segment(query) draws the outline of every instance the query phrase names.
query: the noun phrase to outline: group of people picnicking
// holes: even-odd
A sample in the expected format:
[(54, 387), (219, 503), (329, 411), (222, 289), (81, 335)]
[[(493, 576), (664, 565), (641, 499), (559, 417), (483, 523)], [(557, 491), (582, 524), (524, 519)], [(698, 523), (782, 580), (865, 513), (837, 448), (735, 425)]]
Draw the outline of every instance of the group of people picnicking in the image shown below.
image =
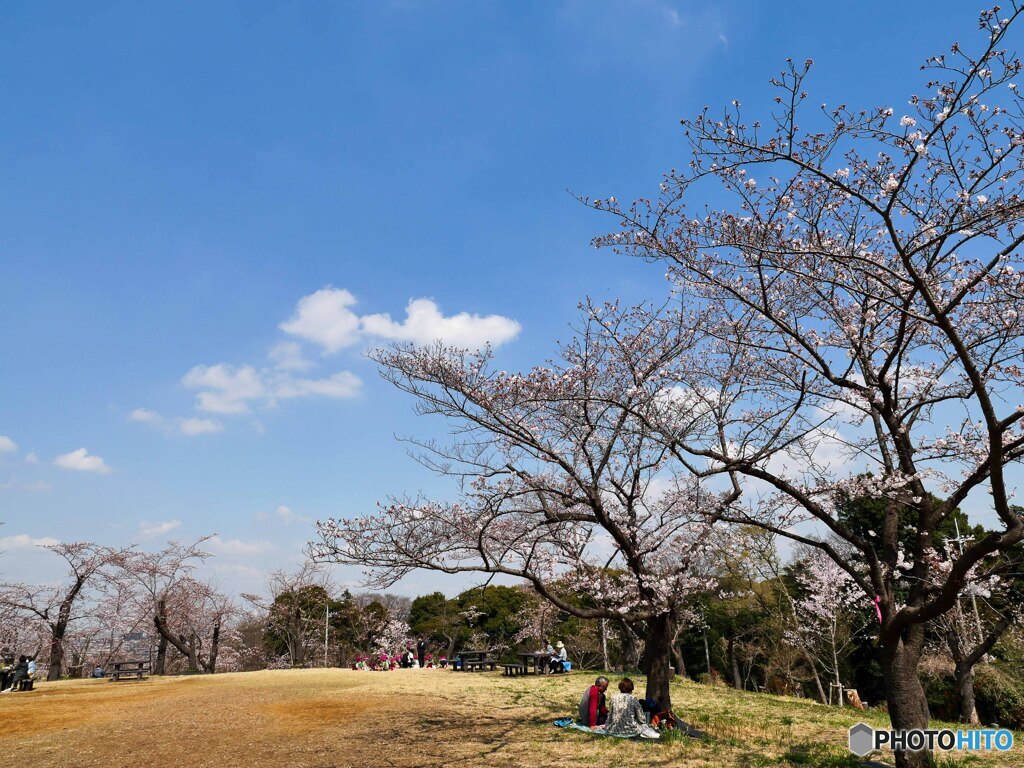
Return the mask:
[(13, 656), (5, 657), (0, 657), (0, 693), (8, 693), (14, 691), (21, 691), (32, 690), (34, 680), (36, 672), (36, 662), (34, 656), (30, 657), (21, 654), (16, 663)]
[[(606, 694), (610, 680), (605, 676), (599, 676), (583, 695), (578, 708), (576, 724), (611, 735), (625, 737), (635, 737), (657, 739), (660, 735), (656, 727), (658, 720), (657, 703), (649, 700), (639, 700), (633, 696), (634, 684), (630, 678), (623, 678), (618, 684), (618, 692), (607, 698)], [(660, 717), (672, 717), (666, 713), (660, 713)]]

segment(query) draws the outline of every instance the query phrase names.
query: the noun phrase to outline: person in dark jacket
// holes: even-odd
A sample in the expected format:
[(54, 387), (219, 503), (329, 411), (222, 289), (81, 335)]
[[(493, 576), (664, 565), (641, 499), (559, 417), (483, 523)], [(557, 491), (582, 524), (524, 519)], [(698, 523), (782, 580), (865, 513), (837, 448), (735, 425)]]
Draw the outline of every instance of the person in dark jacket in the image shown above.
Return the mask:
[(18, 663), (14, 666), (13, 673), (10, 679), (10, 687), (6, 690), (10, 691), (18, 689), (23, 681), (28, 680), (28, 661), (26, 656), (23, 655), (19, 657)]
[(419, 667), (421, 668), (425, 668), (426, 641), (421, 635), (417, 641), (417, 651)]
[(609, 679), (604, 676), (600, 676), (595, 679), (595, 684), (588, 688), (579, 704), (577, 722), (582, 725), (592, 728), (596, 726), (605, 724), (607, 717), (607, 709), (605, 699), (605, 692), (609, 684)]

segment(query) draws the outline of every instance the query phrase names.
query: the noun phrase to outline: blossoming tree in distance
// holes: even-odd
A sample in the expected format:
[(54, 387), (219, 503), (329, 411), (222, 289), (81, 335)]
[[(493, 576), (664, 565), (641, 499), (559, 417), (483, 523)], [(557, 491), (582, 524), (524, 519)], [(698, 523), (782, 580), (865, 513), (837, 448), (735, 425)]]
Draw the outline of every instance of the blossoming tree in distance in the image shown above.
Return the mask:
[[(746, 387), (742, 408), (769, 400), (777, 410), (723, 421), (725, 441), (699, 443), (665, 425), (666, 444), (682, 459), (708, 461), (760, 487), (727, 515), (825, 551), (861, 589), (866, 611), (880, 610), (879, 644), (890, 714), (895, 728), (925, 728), (930, 716), (917, 671), (927, 624), (954, 607), (972, 569), (994, 553), (1012, 549), (1024, 536), (1024, 522), (1012, 508), (1012, 474), (1024, 451), (1024, 348), (1024, 279), (1021, 272), (1024, 202), (1020, 196), (1024, 114), (1016, 81), (1022, 65), (1006, 48), (1022, 10), (1015, 4), (981, 14), (981, 50), (970, 55), (958, 45), (925, 63), (930, 82), (902, 108), (807, 107), (804, 81), (812, 62), (790, 65), (777, 80), (776, 108), (765, 122), (746, 120), (737, 101), (717, 117), (708, 110), (683, 124), (694, 157), (687, 170), (666, 175), (660, 198), (621, 207), (614, 199), (589, 202), (619, 218), (622, 228), (597, 242), (668, 266), (676, 291), (717, 318), (703, 343), (710, 364), (734, 359), (733, 374)], [(926, 554), (934, 532), (967, 499), (987, 499), (999, 527), (953, 554), (946, 572), (935, 574)], [(871, 537), (845, 524), (836, 506), (842, 496), (885, 500), (880, 527)], [(900, 752), (900, 766), (925, 765), (927, 754)], [(896, 589), (903, 563), (909, 588)]]
[[(489, 352), (470, 353), (437, 345), (421, 348), (405, 344), (374, 354), (387, 379), (416, 398), (419, 412), (445, 417), (452, 428), (452, 444), (422, 443), (421, 461), (458, 482), (458, 501), (395, 498), (370, 516), (319, 523), (320, 540), (310, 545), (315, 558), (365, 566), (373, 586), (386, 587), (418, 568), (453, 573), (472, 571), (523, 578), (561, 610), (585, 618), (621, 620), (644, 629), (646, 641), (647, 696), (671, 707), (668, 675), (673, 625), (684, 618), (680, 606), (686, 596), (707, 585), (713, 553), (720, 543), (714, 515), (736, 497), (735, 487), (713, 492), (673, 462), (659, 435), (646, 425), (667, 410), (677, 411), (684, 396), (674, 390), (681, 368), (695, 363), (685, 353), (701, 325), (680, 311), (651, 312), (588, 307), (582, 330), (561, 349), (561, 360), (523, 374), (492, 370)], [(704, 410), (695, 409), (689, 425), (694, 432), (714, 426)], [(593, 598), (592, 606), (568, 599), (582, 588)], [(688, 323), (692, 329), (685, 337), (678, 330)]]

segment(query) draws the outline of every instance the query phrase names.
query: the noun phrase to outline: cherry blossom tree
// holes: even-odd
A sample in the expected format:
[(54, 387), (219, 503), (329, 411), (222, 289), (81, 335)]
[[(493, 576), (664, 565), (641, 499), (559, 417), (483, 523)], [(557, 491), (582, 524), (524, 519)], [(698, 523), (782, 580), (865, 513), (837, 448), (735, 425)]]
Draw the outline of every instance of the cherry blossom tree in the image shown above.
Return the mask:
[[(686, 360), (687, 339), (678, 332), (685, 319), (678, 308), (657, 315), (610, 307), (588, 307), (582, 329), (561, 350), (561, 359), (523, 374), (494, 370), (490, 352), (471, 353), (438, 345), (421, 348), (403, 344), (374, 354), (386, 379), (416, 398), (419, 412), (444, 417), (453, 429), (452, 444), (424, 443), (419, 458), (431, 469), (458, 482), (458, 501), (396, 497), (365, 518), (329, 520), (319, 524), (320, 539), (310, 545), (314, 558), (365, 566), (370, 584), (385, 588), (418, 569), (457, 573), (472, 571), (521, 578), (561, 610), (582, 618), (619, 620), (645, 629), (648, 697), (670, 708), (668, 673), (677, 607), (694, 591), (703, 587), (719, 538), (713, 517), (737, 496), (735, 487), (719, 492), (703, 487), (690, 473), (671, 470), (669, 451), (646, 424), (660, 410), (679, 412), (689, 394), (672, 389)], [(584, 590), (595, 599), (587, 608), (571, 600), (569, 594)], [(714, 425), (699, 415), (691, 426), (694, 432)]]
[(787, 640), (803, 652), (831, 678), (831, 688), (837, 692), (837, 704), (843, 705), (844, 687), (841, 675), (841, 663), (851, 649), (860, 631), (866, 629), (865, 613), (856, 604), (858, 587), (848, 573), (822, 550), (813, 547), (797, 563), (795, 579), (802, 592), (793, 599), (794, 624), (786, 633)]
[(196, 565), (212, 555), (200, 548), (211, 536), (205, 536), (190, 545), (172, 541), (162, 550), (155, 552), (132, 550), (121, 553), (116, 562), (124, 577), (134, 582), (149, 613), (160, 641), (153, 672), (159, 675), (165, 673), (168, 645), (174, 648), (188, 659), (190, 668), (211, 672), (215, 670), (221, 624), (231, 607), (229, 602), (210, 585), (193, 578)]
[(47, 680), (59, 680), (64, 668), (64, 640), (71, 624), (78, 618), (81, 605), (87, 601), (85, 591), (90, 583), (102, 577), (102, 572), (120, 553), (116, 550), (89, 542), (75, 542), (42, 546), (47, 550), (61, 557), (67, 565), (67, 576), (60, 582), (42, 585), (9, 582), (0, 584), (0, 603), (21, 616), (31, 617), (45, 624), (50, 633)]
[(323, 568), (306, 560), (296, 571), (278, 570), (269, 573), (268, 580), (269, 601), (257, 595), (243, 593), (242, 597), (258, 608), (265, 619), (266, 632), (282, 641), (287, 650), (291, 666), (304, 666), (307, 661), (307, 651), (311, 643), (323, 637), (331, 587), (328, 575)]
[[(924, 63), (931, 80), (903, 107), (808, 109), (805, 82), (812, 62), (791, 63), (776, 80), (775, 108), (769, 119), (747, 120), (738, 101), (718, 115), (708, 109), (683, 124), (693, 157), (688, 169), (667, 174), (659, 198), (622, 206), (613, 198), (588, 202), (618, 217), (622, 228), (596, 242), (668, 266), (676, 294), (717, 318), (702, 344), (706, 376), (740, 394), (717, 413), (725, 440), (697, 441), (667, 420), (658, 425), (675, 456), (686, 466), (742, 474), (752, 492), (728, 514), (730, 520), (759, 526), (825, 551), (881, 610), (879, 644), (891, 720), (897, 729), (927, 727), (929, 711), (917, 671), (927, 624), (953, 608), (975, 563), (1022, 541), (1024, 521), (1011, 507), (1010, 470), (1024, 455), (1024, 413), (1022, 231), (1022, 106), (1017, 81), (1022, 64), (1006, 49), (1022, 10), (1015, 2), (980, 15), (981, 45), (973, 55), (958, 45)], [(1001, 526), (958, 552), (936, 583), (926, 553), (933, 531), (971, 495), (988, 491)], [(836, 511), (840, 494), (885, 500), (884, 522), (874, 538), (845, 526)], [(899, 766), (925, 765), (927, 754), (900, 752)], [(909, 565), (910, 589), (900, 590), (900, 558)], [(809, 536), (800, 521), (811, 520), (822, 530)], [(843, 541), (843, 551), (828, 543), (831, 536)]]

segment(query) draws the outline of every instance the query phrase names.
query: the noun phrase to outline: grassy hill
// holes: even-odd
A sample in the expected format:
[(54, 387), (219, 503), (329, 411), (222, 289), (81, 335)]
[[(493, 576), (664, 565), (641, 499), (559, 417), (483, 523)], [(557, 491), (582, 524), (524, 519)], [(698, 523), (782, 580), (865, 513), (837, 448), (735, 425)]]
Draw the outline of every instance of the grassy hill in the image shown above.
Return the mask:
[[(473, 766), (653, 766), (754, 768), (758, 766), (853, 766), (859, 764), (846, 749), (847, 727), (858, 720), (881, 726), (889, 723), (883, 712), (854, 713), (803, 700), (738, 692), (686, 682), (676, 682), (673, 694), (677, 713), (713, 736), (707, 741), (679, 738), (661, 744), (598, 739), (552, 727), (551, 719), (572, 714), (593, 673), (508, 679), (498, 674), (467, 674), (441, 670), (400, 670), (386, 673), (339, 670), (294, 670), (128, 681), (72, 681), (39, 685), (34, 693), (0, 695), (0, 746), (13, 762), (38, 768), (149, 766), (248, 768), (347, 768)], [(1024, 738), (1017, 734), (1014, 751), (943, 761), (944, 766), (1024, 766)], [(891, 752), (880, 757), (882, 764), (892, 764)]]

